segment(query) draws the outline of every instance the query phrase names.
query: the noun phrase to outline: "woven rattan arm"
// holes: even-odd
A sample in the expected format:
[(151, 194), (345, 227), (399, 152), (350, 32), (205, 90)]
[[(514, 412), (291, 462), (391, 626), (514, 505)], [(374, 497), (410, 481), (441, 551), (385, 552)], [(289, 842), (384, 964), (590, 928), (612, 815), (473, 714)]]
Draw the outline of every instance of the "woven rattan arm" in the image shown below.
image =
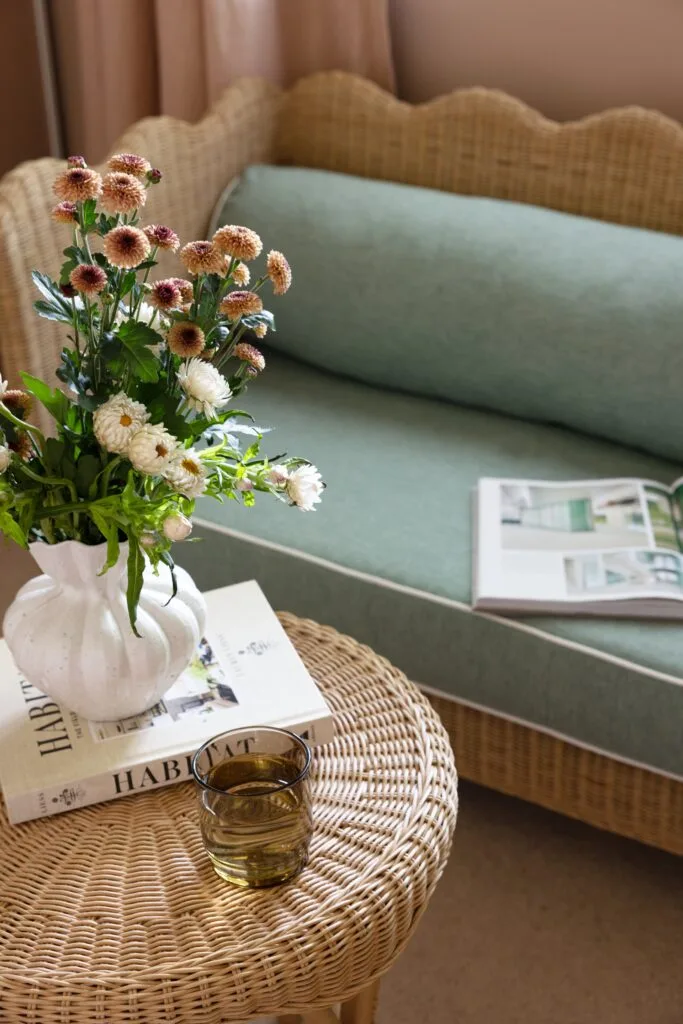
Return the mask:
[[(130, 128), (112, 147), (112, 151), (140, 152), (163, 171), (164, 181), (150, 191), (144, 221), (170, 224), (184, 241), (203, 237), (213, 205), (228, 181), (250, 163), (272, 161), (274, 126), (281, 99), (280, 91), (262, 80), (246, 79), (227, 90), (205, 117), (194, 126), (166, 116), (146, 118)], [(59, 352), (64, 342), (64, 326), (39, 319), (31, 307), (38, 295), (31, 281), (30, 272), (35, 267), (54, 274), (58, 269), (61, 252), (70, 242), (68, 229), (51, 221), (50, 210), (56, 201), (51, 191), (52, 181), (64, 163), (50, 158), (23, 163), (0, 181), (0, 372), (16, 385), (20, 368), (53, 382)], [(171, 271), (171, 265), (161, 267), (162, 272)]]

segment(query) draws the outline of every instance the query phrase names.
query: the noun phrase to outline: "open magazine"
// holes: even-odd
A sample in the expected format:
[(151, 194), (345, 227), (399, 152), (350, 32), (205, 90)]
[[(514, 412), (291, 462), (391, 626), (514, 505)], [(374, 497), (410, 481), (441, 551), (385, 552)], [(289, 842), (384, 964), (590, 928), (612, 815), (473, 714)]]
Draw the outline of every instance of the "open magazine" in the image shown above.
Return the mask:
[(683, 477), (668, 487), (650, 480), (625, 478), (562, 482), (482, 478), (475, 493), (474, 608), (505, 612), (557, 613), (624, 617), (683, 618)]

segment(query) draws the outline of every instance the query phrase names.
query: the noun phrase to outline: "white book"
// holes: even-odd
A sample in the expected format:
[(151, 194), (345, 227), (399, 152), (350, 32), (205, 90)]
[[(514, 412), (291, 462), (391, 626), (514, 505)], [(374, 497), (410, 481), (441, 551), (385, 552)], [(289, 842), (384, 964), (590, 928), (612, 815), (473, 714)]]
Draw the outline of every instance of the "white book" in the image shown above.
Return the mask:
[(556, 482), (534, 480), (482, 478), (477, 485), (474, 506), (473, 602), (475, 609), (507, 613), (568, 614), (613, 617), (683, 619), (683, 478), (668, 485), (641, 478), (619, 478)]
[(60, 707), (20, 677), (5, 641), (0, 641), (0, 781), (10, 822), (14, 824), (158, 788), (191, 778), (191, 756), (208, 739), (228, 729), (267, 725), (291, 729), (313, 745), (324, 744), (334, 737), (333, 715), (257, 583), (249, 581), (206, 593), (208, 628), (193, 662), (157, 705), (143, 714), (117, 722), (95, 723)]

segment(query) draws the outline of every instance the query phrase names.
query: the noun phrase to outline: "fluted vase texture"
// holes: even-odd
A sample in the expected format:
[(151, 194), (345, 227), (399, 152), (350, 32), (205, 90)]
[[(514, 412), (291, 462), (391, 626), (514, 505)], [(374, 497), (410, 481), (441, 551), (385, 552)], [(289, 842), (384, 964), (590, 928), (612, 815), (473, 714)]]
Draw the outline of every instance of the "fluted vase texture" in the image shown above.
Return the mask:
[(122, 545), (119, 563), (102, 576), (98, 575), (106, 559), (106, 546), (88, 546), (72, 540), (56, 544), (32, 543), (31, 553), (44, 574), (21, 587), (3, 622), (4, 635), (19, 670), (31, 684), (65, 708), (94, 721), (116, 720), (138, 714), (157, 702), (189, 664), (205, 628), (205, 601), (187, 572), (176, 567), (178, 592), (171, 601), (172, 585), (170, 570), (162, 564), (156, 577), (150, 566), (146, 567), (137, 620), (138, 639), (131, 630), (126, 601), (126, 571), (127, 545)]

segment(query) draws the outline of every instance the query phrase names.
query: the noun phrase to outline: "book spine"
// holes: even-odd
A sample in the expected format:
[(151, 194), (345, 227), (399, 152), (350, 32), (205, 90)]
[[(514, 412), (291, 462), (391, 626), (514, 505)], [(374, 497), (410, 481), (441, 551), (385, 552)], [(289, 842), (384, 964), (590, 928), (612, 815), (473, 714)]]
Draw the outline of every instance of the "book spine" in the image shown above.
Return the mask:
[[(18, 796), (5, 797), (7, 815), (11, 824), (17, 824), (116, 799), (135, 794), (147, 792), (180, 782), (188, 781), (192, 777), (191, 763), (195, 750), (194, 746), (191, 750), (152, 760), (145, 760), (94, 775), (88, 778), (28, 792)], [(334, 723), (330, 715), (296, 724), (288, 723), (284, 727), (302, 736), (312, 746), (319, 746), (334, 738)]]

